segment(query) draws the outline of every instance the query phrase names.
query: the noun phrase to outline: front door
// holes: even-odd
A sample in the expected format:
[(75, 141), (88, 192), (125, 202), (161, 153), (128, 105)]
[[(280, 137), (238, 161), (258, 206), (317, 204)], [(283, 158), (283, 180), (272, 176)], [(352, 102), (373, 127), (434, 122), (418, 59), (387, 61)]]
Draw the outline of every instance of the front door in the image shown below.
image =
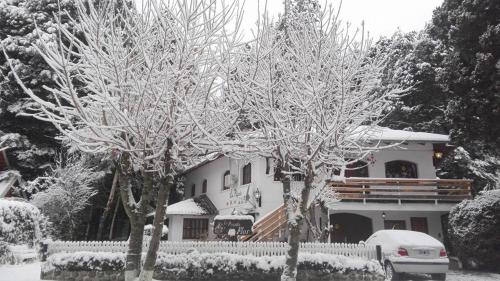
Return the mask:
[(340, 213), (336, 214), (330, 214), (330, 225), (332, 226), (331, 239), (331, 243), (357, 243), (362, 240), (366, 240), (373, 232), (372, 221), (370, 218), (363, 216), (355, 214), (347, 213)]

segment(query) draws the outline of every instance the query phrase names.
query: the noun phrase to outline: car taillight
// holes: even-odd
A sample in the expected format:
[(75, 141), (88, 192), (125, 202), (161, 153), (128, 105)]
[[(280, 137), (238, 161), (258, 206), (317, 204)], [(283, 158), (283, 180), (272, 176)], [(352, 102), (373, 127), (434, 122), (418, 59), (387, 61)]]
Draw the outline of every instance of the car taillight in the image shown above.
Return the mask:
[(443, 247), (440, 251), (439, 256), (442, 257), (447, 257), (447, 254), (445, 249)]
[(400, 248), (402, 247), (398, 248), (398, 254), (401, 256), (409, 256), (408, 251), (404, 248)]

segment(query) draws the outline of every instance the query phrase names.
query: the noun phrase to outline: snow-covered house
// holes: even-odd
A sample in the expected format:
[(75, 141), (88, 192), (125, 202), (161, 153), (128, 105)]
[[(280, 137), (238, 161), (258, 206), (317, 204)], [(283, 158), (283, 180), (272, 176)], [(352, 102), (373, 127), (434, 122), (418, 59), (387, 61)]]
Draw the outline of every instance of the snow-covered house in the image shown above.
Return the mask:
[[(357, 242), (365, 239), (375, 231), (382, 229), (405, 229), (423, 231), (442, 241), (445, 237), (447, 214), (453, 205), (462, 200), (470, 197), (470, 180), (457, 180), (437, 179), (435, 165), (446, 153), (449, 137), (445, 135), (394, 130), (383, 128), (375, 139), (388, 146), (392, 144), (399, 144), (373, 153), (360, 163), (346, 171), (344, 180), (337, 182), (329, 182), (329, 188), (335, 192), (337, 200), (329, 201), (315, 212), (315, 224), (320, 229), (329, 229), (328, 235), (331, 242)], [(270, 158), (261, 157), (247, 161), (231, 159), (225, 156), (218, 156), (200, 163), (184, 172), (185, 200), (167, 207), (170, 231), (169, 240), (206, 239), (215, 239), (212, 229), (214, 215), (229, 215), (235, 211), (255, 216), (254, 234), (250, 239), (255, 241), (270, 240), (284, 240), (286, 233), (286, 222), (283, 208), (282, 183), (275, 178), (273, 163)], [(303, 240), (312, 240), (312, 232), (309, 230), (305, 230)], [(301, 177), (295, 177), (291, 187), (301, 185)], [(214, 205), (215, 209), (205, 207)]]

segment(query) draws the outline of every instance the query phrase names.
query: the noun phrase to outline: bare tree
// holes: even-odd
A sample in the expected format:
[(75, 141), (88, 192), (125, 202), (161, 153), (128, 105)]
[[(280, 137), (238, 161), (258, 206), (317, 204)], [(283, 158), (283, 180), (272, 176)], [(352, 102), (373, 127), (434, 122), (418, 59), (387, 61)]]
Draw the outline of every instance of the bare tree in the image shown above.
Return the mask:
[[(133, 280), (139, 274), (141, 262), (142, 240), (146, 212), (153, 195), (153, 184), (158, 186), (153, 234), (140, 276), (140, 280), (151, 280), (163, 227), (168, 196), (176, 171), (191, 157), (200, 153), (201, 148), (210, 149), (211, 135), (226, 134), (229, 126), (220, 122), (226, 119), (216, 117), (221, 111), (206, 109), (211, 107), (216, 108), (218, 88), (223, 84), (218, 82), (221, 65), (231, 44), (223, 44), (221, 39), (237, 35), (235, 31), (241, 22), (239, 1), (231, 1), (227, 6), (224, 1), (180, 0), (144, 0), (138, 10), (125, 0), (94, 1), (78, 0), (76, 4), (79, 20), (74, 22), (77, 32), (73, 33), (58, 20), (59, 35), (55, 40), (44, 40), (45, 33), (41, 36), (40, 45), (35, 46), (53, 70), (57, 88), (47, 88), (53, 95), (53, 100), (47, 101), (41, 99), (29, 89), (16, 77), (24, 90), (37, 104), (31, 116), (53, 123), (65, 137), (74, 143), (79, 150), (89, 153), (111, 153), (117, 161), (118, 179), (121, 200), (131, 223), (131, 230), (126, 268), (126, 280)], [(143, 179), (142, 191), (138, 202), (133, 196), (129, 175), (134, 171), (139, 171)]]
[[(254, 40), (233, 57), (233, 67), (228, 69), (228, 97), (239, 107), (246, 108), (240, 113), (247, 126), (237, 127), (236, 135), (243, 141), (259, 150), (263, 154), (272, 155), (282, 173), (283, 192), (287, 215), (289, 235), (288, 240), (289, 248), (282, 280), (296, 280), (297, 261), (301, 231), (312, 197), (325, 196), (325, 181), (344, 171), (346, 165), (364, 157), (369, 153), (381, 147), (372, 141), (377, 134), (376, 126), (387, 112), (393, 92), (380, 93), (375, 91), (379, 84), (385, 59), (383, 55), (369, 52), (371, 43), (362, 30), (350, 31), (348, 24), (343, 28), (336, 12), (330, 7), (322, 11), (316, 1), (286, 1), (286, 13), (277, 25), (265, 15), (260, 18)], [(290, 185), (294, 174), (303, 175), (303, 185), (294, 189)]]

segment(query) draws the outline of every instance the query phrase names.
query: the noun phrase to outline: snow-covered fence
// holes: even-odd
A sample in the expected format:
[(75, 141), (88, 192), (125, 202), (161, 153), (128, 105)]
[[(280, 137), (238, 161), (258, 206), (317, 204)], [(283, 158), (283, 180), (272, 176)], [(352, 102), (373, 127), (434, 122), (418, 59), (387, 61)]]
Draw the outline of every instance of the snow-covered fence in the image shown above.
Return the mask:
[[(159, 253), (172, 254), (177, 254), (189, 252), (194, 250), (204, 253), (229, 253), (242, 255), (265, 256), (280, 256), (285, 255), (288, 247), (287, 243), (281, 242), (238, 242), (216, 241), (184, 241), (180, 242), (166, 241), (161, 241), (159, 249)], [(369, 260), (377, 258), (376, 250), (375, 246), (369, 245), (342, 243), (300, 243), (301, 252), (331, 254), (358, 257)], [(81, 251), (96, 252), (126, 252), (127, 248), (128, 242), (124, 241), (54, 241), (48, 243), (47, 254), (49, 255), (60, 252), (77, 252)], [(145, 242), (143, 249), (147, 249), (149, 243)]]

